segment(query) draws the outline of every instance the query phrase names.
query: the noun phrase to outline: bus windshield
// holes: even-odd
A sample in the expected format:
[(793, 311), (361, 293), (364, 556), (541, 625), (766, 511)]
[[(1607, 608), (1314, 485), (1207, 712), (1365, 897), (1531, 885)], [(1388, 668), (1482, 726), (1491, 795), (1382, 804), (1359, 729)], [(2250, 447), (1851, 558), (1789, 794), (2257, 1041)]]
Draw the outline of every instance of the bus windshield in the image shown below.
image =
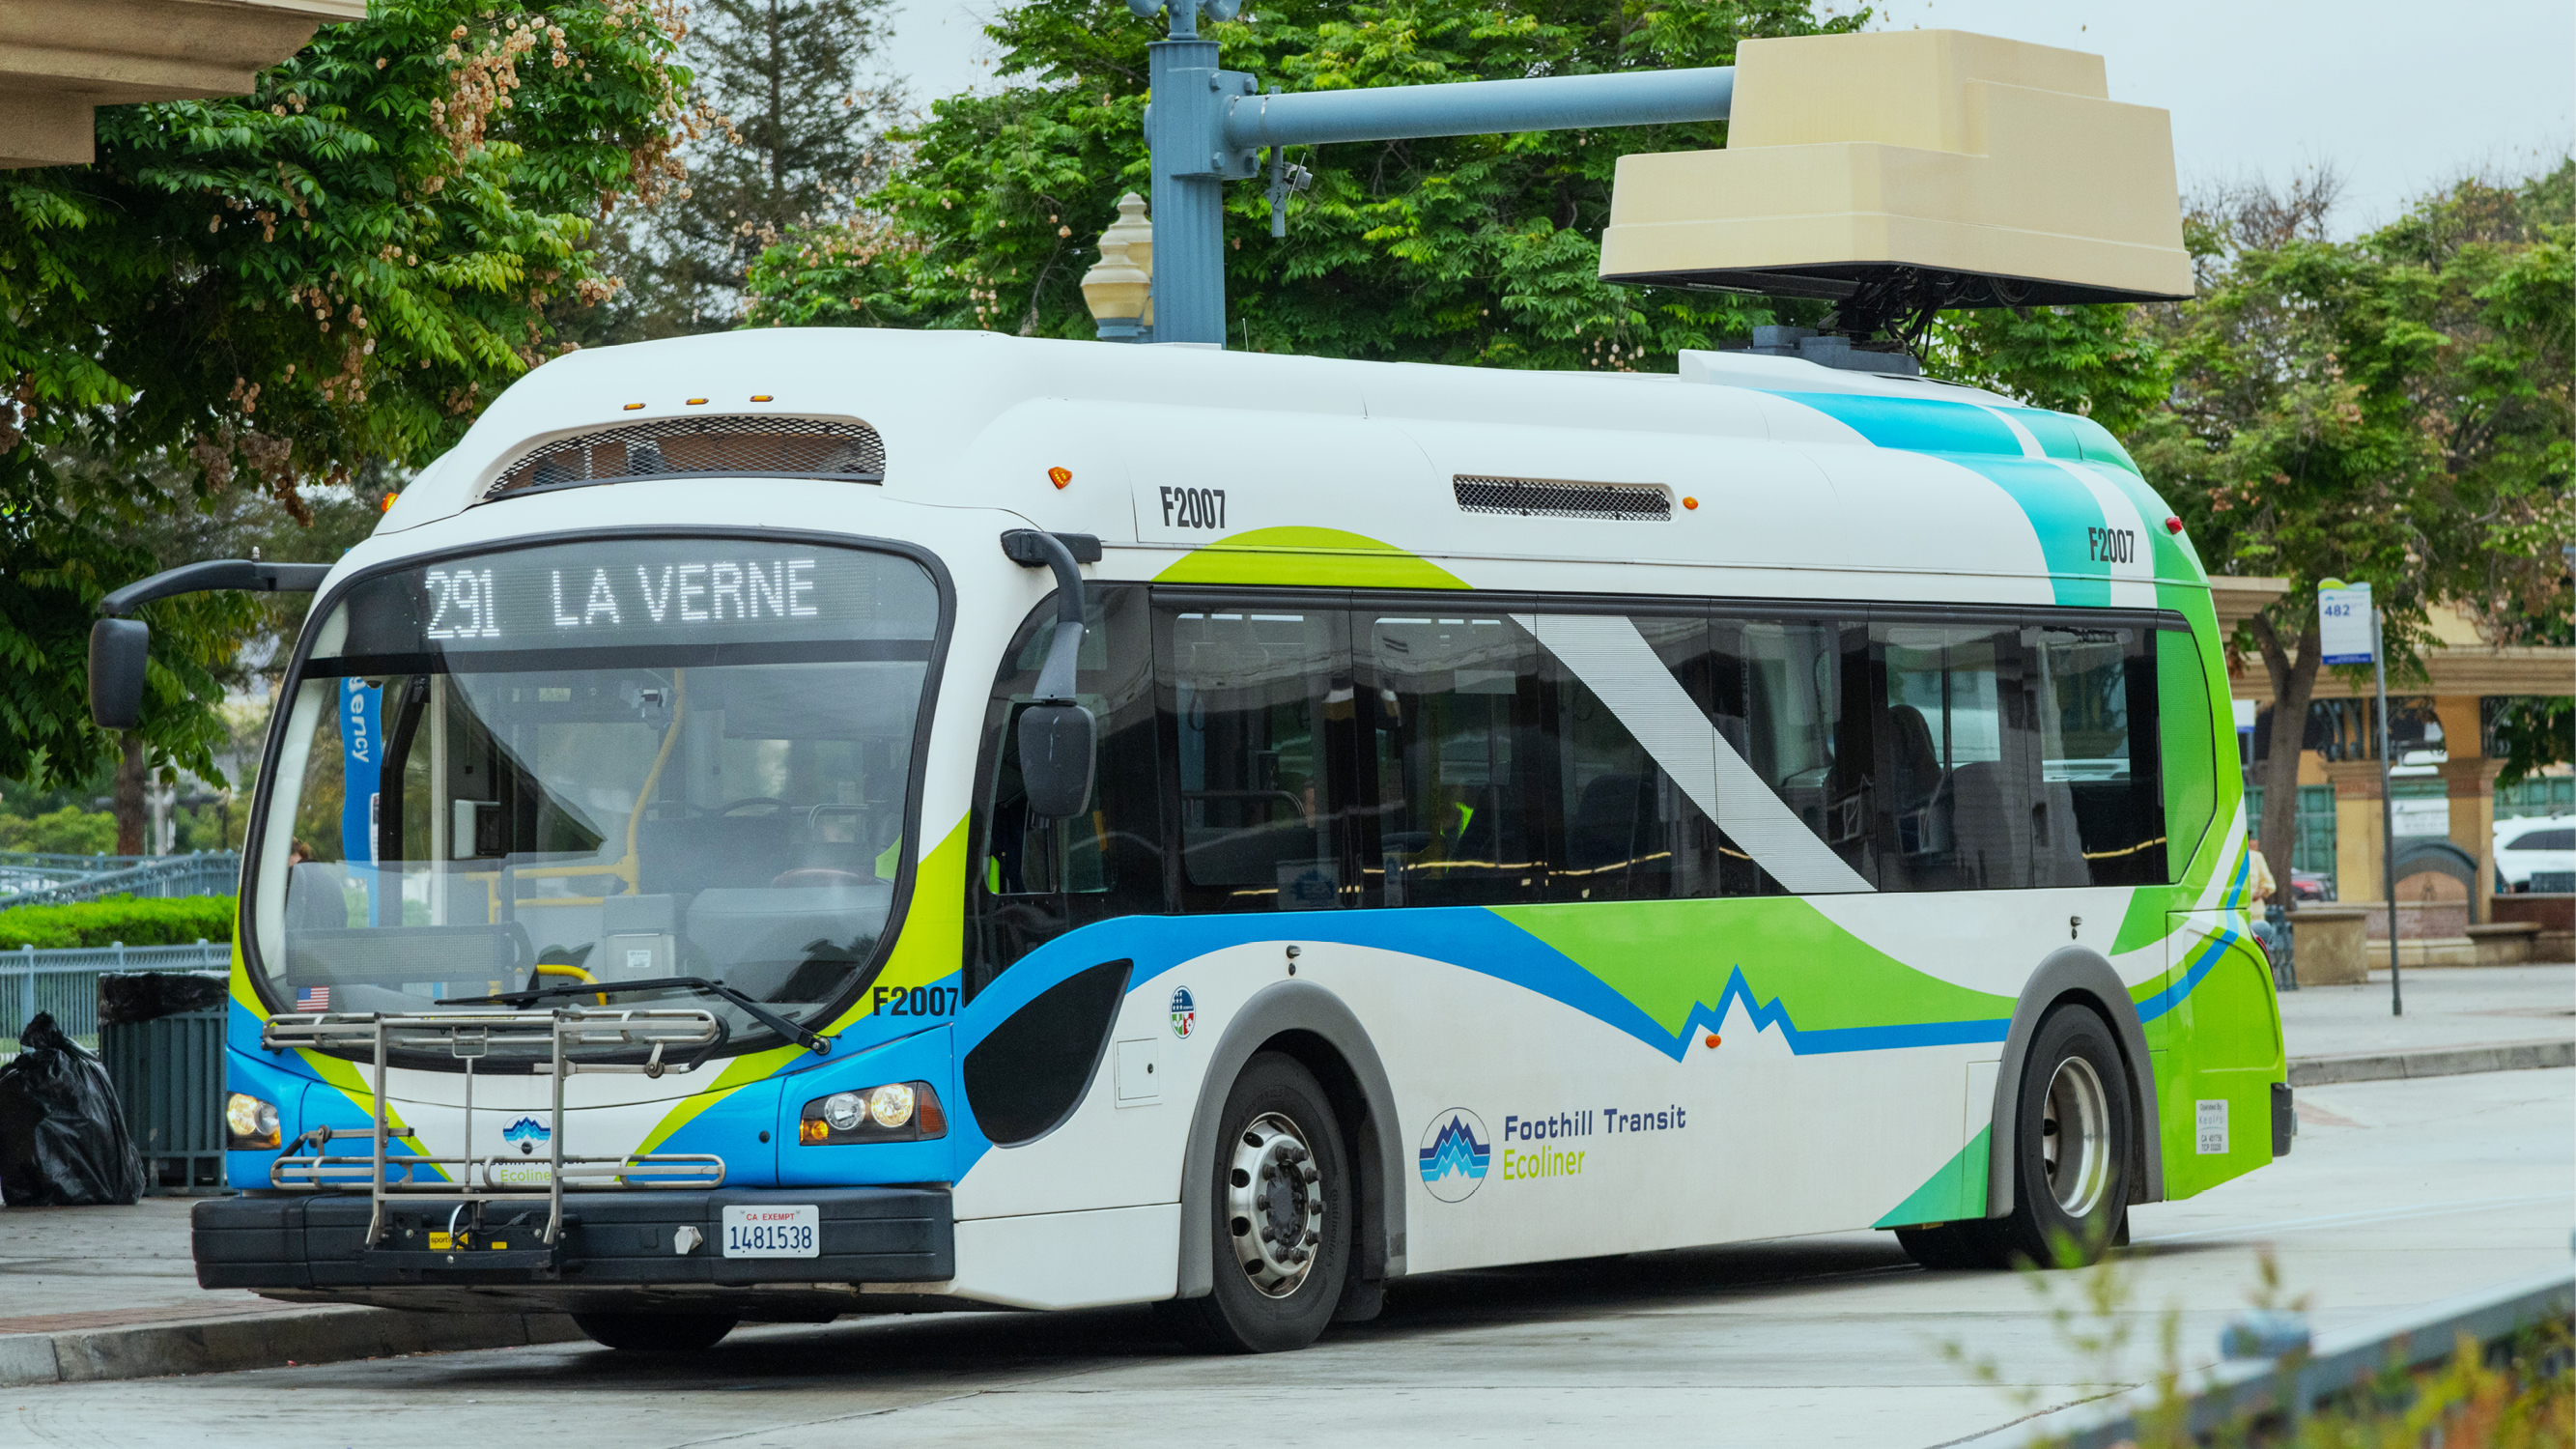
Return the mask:
[[(939, 590), (922, 564), (894, 553), (739, 539), (612, 539), (514, 549), (377, 574), (352, 587), (323, 620), (290, 690), (252, 883), (257, 968), (275, 1010), (396, 1013), (506, 991), (683, 976), (722, 982), (797, 1020), (830, 1005), (880, 953), (906, 848), (911, 779), (940, 616)], [(737, 1010), (701, 994), (688, 1002), (728, 1013), (736, 1048), (764, 1034)]]

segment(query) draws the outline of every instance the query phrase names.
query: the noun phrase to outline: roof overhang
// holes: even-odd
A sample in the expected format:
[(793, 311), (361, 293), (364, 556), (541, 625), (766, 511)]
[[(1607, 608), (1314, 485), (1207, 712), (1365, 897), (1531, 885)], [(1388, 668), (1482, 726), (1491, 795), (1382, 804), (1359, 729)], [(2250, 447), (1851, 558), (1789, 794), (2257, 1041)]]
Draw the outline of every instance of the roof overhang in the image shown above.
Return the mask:
[[(2392, 694), (2446, 696), (2576, 696), (2576, 647), (2435, 647), (2421, 653), (2429, 679), (2392, 674), (2389, 687)], [(2367, 671), (2327, 668), (2319, 670), (2311, 698), (2323, 700), (2371, 696), (2375, 688)], [(2361, 676), (2357, 685), (2348, 675), (2355, 673)]]
[(2287, 578), (2211, 575), (2208, 580), (2212, 604), (2223, 634), (2232, 633), (2236, 627), (2249, 621), (2271, 604), (2286, 596), (2291, 587)]
[(294, 55), (322, 23), (364, 20), (367, 0), (12, 0), (0, 5), (0, 168), (87, 163), (94, 159), (93, 109), (99, 106), (250, 93), (257, 73)]

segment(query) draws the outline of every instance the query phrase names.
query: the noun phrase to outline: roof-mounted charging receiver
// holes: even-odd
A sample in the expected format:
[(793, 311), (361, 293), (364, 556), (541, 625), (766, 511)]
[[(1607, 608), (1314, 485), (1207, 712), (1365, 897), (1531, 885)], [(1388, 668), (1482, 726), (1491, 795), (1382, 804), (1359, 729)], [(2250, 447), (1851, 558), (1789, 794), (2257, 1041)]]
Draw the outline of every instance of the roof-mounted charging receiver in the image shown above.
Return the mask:
[[(1937, 309), (2181, 299), (2193, 294), (2192, 264), (2184, 247), (2167, 111), (2111, 102), (2100, 56), (1954, 31), (1923, 30), (1749, 40), (1739, 48), (1727, 149), (1627, 156), (1619, 160), (1599, 272), (1606, 280), (1828, 300), (1838, 304), (1829, 331), (1864, 340), (1883, 331), (1909, 343)], [(1779, 352), (1817, 351), (1781, 338)]]

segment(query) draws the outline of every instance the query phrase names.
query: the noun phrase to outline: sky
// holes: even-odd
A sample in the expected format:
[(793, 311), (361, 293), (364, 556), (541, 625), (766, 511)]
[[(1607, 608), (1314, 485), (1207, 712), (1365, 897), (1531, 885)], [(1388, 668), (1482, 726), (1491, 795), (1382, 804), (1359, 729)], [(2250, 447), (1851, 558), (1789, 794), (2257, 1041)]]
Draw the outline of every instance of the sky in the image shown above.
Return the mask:
[[(2576, 148), (2576, 5), (2566, 0), (2482, 0), (2439, 6), (2364, 0), (1898, 0), (1875, 6), (1874, 28), (1948, 27), (2104, 54), (2112, 99), (2169, 109), (2183, 190), (2248, 181), (2283, 182), (2312, 167), (2331, 166), (2345, 183), (2333, 229), (2348, 235), (2396, 218), (2410, 199), (2468, 174), (2523, 175)], [(989, 82), (995, 51), (979, 28), (1007, 0), (895, 0), (889, 64), (919, 103)]]

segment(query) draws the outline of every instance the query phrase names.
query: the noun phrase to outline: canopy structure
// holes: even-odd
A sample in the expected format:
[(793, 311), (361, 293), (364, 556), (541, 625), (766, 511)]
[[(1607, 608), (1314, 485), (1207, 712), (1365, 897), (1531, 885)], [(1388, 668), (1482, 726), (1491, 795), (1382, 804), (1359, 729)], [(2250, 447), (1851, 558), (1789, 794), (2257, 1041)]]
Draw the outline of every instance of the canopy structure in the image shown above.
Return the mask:
[(1599, 272), (1605, 279), (1829, 299), (1843, 304), (1842, 325), (1867, 329), (1923, 308), (2160, 300), (2193, 294), (2191, 262), (2183, 246), (2168, 112), (2110, 101), (2100, 56), (1955, 31), (1928, 30), (1750, 40), (1739, 49), (1727, 149), (1625, 156), (1620, 160)]
[(99, 106), (249, 93), (258, 72), (295, 54), (322, 23), (364, 20), (366, 0), (12, 0), (0, 5), (0, 168), (89, 163), (94, 157), (93, 109)]

